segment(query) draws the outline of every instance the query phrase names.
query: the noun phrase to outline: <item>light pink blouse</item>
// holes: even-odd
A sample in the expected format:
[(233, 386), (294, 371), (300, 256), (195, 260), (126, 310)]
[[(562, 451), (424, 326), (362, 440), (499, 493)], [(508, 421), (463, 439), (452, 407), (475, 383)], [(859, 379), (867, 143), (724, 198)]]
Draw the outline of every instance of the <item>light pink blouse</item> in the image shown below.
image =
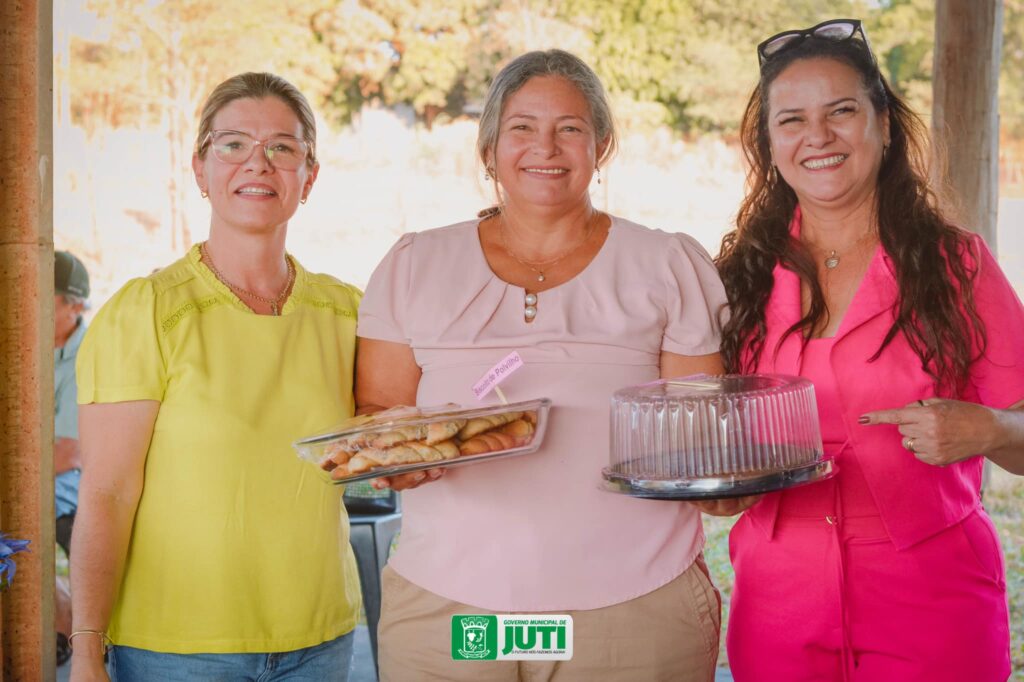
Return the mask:
[[(726, 303), (723, 288), (707, 252), (688, 235), (664, 233), (614, 217), (606, 243), (588, 267), (571, 281), (539, 294), (538, 313), (532, 324), (523, 321), (524, 290), (497, 278), (484, 258), (475, 220), (402, 237), (386, 256), (369, 281), (359, 314), (358, 336), (409, 344), (422, 371), (416, 403), (480, 405), (470, 388), (493, 365), (515, 349), (526, 364), (500, 386), (511, 402), (547, 396), (553, 403), (543, 448), (530, 455), (448, 470), (441, 480), (403, 493), (403, 529), (391, 567), (406, 579), (438, 595), (477, 607), (512, 612), (592, 609), (623, 602), (653, 591), (681, 574), (702, 550), (704, 539), (699, 513), (686, 503), (640, 500), (600, 490), (602, 467), (608, 465), (609, 399), (615, 389), (658, 379), (660, 351), (703, 356), (719, 348), (718, 310)], [(492, 393), (484, 399), (486, 405), (498, 401)]]

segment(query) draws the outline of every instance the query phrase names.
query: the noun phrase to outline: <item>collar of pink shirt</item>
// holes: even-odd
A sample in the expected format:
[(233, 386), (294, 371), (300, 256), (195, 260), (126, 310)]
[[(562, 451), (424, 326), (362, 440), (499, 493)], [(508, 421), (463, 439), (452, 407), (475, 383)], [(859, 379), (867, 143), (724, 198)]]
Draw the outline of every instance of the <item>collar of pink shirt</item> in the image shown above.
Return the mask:
[[(874, 410), (898, 407), (935, 394), (932, 378), (920, 367), (920, 361), (902, 335), (897, 335), (876, 360), (872, 359), (892, 325), (899, 291), (892, 262), (880, 244), (837, 332), (830, 356), (842, 410), (842, 417), (889, 536), (898, 548), (908, 547), (965, 518), (978, 505), (982, 461), (979, 456), (943, 469), (922, 463), (902, 447), (896, 426), (862, 426), (856, 421), (861, 414)], [(774, 287), (766, 308), (767, 333), (757, 372), (799, 374), (802, 343), (800, 333), (784, 334), (801, 316), (801, 287), (798, 275), (778, 264), (774, 270)], [(779, 494), (772, 494), (749, 511), (753, 521), (771, 537), (778, 511)], [(797, 206), (791, 225), (790, 236), (799, 239), (801, 212)]]

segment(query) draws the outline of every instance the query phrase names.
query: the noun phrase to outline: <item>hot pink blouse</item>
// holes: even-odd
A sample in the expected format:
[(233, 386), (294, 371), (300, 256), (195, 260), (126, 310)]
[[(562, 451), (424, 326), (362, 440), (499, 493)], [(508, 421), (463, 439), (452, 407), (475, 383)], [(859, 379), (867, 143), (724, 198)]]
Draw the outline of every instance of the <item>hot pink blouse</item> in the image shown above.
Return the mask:
[[(836, 391), (832, 406), (841, 416), (869, 492), (889, 536), (898, 549), (908, 548), (962, 521), (980, 507), (980, 488), (983, 460), (979, 455), (941, 468), (921, 462), (903, 447), (896, 425), (859, 425), (858, 416), (876, 410), (898, 408), (937, 394), (933, 382), (905, 337), (899, 333), (880, 354), (876, 353), (893, 324), (899, 291), (893, 261), (879, 245), (833, 340), (829, 358)], [(969, 368), (967, 384), (959, 399), (997, 408), (1007, 408), (1024, 397), (1024, 307), (981, 237), (972, 234), (962, 258), (974, 273), (973, 293), (977, 314), (987, 328), (984, 349), (975, 341), (975, 358)], [(767, 334), (756, 372), (800, 374), (802, 341), (799, 334), (784, 335), (786, 330), (802, 316), (800, 279), (795, 273), (777, 265), (773, 271), (774, 285), (765, 313)], [(771, 538), (782, 494), (770, 494), (745, 513)], [(802, 217), (798, 206), (791, 225), (791, 234), (798, 237)]]
[(639, 500), (601, 490), (601, 468), (608, 464), (609, 400), (615, 389), (657, 379), (661, 350), (691, 356), (717, 352), (719, 344), (718, 310), (725, 304), (724, 290), (708, 254), (687, 235), (664, 233), (614, 217), (606, 243), (585, 270), (569, 282), (539, 294), (535, 322), (523, 322), (524, 290), (499, 279), (488, 267), (479, 240), (476, 220), (402, 237), (382, 261), (369, 282), (359, 315), (358, 336), (409, 344), (422, 371), (416, 403), (480, 405), (470, 388), (486, 371), (512, 351), (518, 351), (526, 364), (500, 386), (510, 401), (547, 397), (553, 402), (545, 444), (535, 454), (450, 470), (440, 480), (403, 493), (403, 531), (390, 565), (406, 579), (438, 595), (477, 607), (510, 612), (594, 609), (626, 601), (657, 589), (685, 571), (703, 547), (703, 532), (698, 511), (685, 503)]

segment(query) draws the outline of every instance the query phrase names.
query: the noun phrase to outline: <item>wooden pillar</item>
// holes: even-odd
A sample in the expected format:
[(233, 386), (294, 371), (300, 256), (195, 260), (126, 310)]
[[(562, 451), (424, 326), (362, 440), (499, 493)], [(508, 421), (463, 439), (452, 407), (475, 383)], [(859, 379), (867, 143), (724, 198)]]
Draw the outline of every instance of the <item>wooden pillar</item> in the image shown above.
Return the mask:
[[(998, 112), (998, 84), (1002, 39), (1002, 0), (938, 0), (936, 4), (935, 44), (933, 79), (933, 135), (946, 146), (950, 184), (966, 227), (981, 234), (995, 255), (997, 250), (999, 117)], [(981, 490), (987, 486), (992, 466), (986, 459)]]
[(1002, 37), (1002, 0), (938, 0), (936, 4), (935, 44), (933, 79), (933, 134), (946, 145), (949, 176), (966, 227), (980, 233), (995, 253), (997, 244), (996, 239), (998, 196), (998, 145), (999, 141), (998, 84)]
[(31, 540), (30, 552), (17, 554), (17, 575), (13, 585), (0, 596), (0, 679), (7, 682), (55, 679), (55, 640), (53, 620), (54, 571), (53, 442), (53, 351), (52, 129), (52, 0), (20, 0), (16, 2), (0, 2), (0, 81), (4, 90), (0, 102), (0, 358), (0, 529), (14, 537)]

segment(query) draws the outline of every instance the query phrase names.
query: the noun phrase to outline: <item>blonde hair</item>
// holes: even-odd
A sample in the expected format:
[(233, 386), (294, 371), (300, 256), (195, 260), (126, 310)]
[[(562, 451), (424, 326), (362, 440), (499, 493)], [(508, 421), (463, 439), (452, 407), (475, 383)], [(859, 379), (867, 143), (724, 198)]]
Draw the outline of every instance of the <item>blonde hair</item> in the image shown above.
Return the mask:
[(316, 165), (316, 128), (314, 115), (308, 101), (294, 85), (277, 75), (265, 72), (247, 72), (232, 77), (217, 85), (204, 103), (201, 114), (195, 149), (198, 156), (203, 159), (209, 146), (208, 136), (211, 131), (214, 117), (224, 107), (233, 101), (240, 99), (262, 99), (268, 97), (276, 97), (290, 107), (301, 123), (303, 139), (309, 147), (306, 163), (310, 166)]

